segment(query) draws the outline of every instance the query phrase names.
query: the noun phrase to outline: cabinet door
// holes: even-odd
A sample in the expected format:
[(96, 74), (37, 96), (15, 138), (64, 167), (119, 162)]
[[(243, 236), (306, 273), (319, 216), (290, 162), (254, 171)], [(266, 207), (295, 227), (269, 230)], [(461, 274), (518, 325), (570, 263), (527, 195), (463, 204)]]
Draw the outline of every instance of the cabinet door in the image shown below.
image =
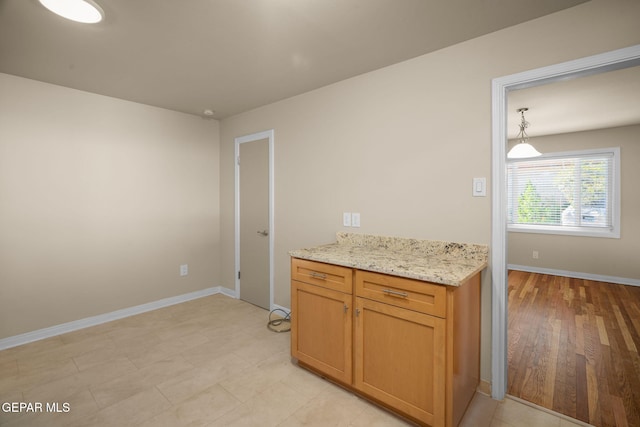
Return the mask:
[(293, 357), (319, 371), (335, 379), (348, 384), (352, 384), (352, 295), (325, 288), (296, 281), (292, 281), (292, 309), (291, 352)]
[(355, 332), (355, 387), (363, 392), (400, 411), (431, 426), (445, 426), (445, 339), (446, 321), (440, 318), (374, 301), (358, 297), (356, 301)]

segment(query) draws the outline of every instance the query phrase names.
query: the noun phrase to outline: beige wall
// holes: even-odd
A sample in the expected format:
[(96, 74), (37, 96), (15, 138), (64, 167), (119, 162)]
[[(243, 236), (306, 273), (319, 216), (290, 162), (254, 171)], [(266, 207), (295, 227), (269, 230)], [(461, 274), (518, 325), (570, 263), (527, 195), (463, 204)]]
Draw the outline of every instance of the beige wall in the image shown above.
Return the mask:
[[(497, 77), (640, 43), (640, 2), (633, 0), (594, 0), (588, 3), (233, 117), (218, 122), (0, 74), (0, 338), (214, 286), (234, 287), (233, 192), (233, 137), (275, 128), (276, 304), (289, 306), (289, 249), (331, 242), (339, 230), (388, 235), (482, 243), (490, 243), (491, 193), (485, 198), (471, 198), (472, 177), (487, 177), (490, 189), (491, 159), (491, 79)], [(490, 378), (491, 342), (490, 327), (491, 287), (489, 270), (483, 275), (482, 378)], [(362, 228), (346, 229), (341, 226), (342, 211), (361, 212)], [(191, 273), (185, 278), (178, 277), (178, 265), (188, 262)]]
[[(275, 128), (275, 304), (289, 306), (289, 249), (334, 242), (336, 231), (342, 230), (342, 211), (361, 212), (362, 228), (347, 230), (376, 234), (482, 243), (491, 243), (491, 194), (484, 198), (471, 197), (472, 177), (487, 177), (490, 189), (491, 161), (491, 79), (640, 43), (637, 23), (640, 16), (640, 1), (593, 1), (580, 6), (335, 84), (223, 120), (221, 124), (221, 189), (222, 285), (232, 289), (234, 285), (233, 192), (233, 137)], [(490, 379), (491, 345), (491, 288), (489, 271), (483, 275), (482, 310), (482, 379)]]
[[(522, 233), (508, 232), (508, 262), (511, 264), (633, 279), (640, 280), (640, 266), (637, 261), (640, 250), (640, 192), (637, 187), (640, 182), (640, 126), (629, 126), (617, 128), (550, 136), (532, 139), (532, 144), (542, 152), (556, 152), (609, 147), (620, 147), (621, 157), (621, 239)], [(539, 259), (532, 259), (532, 253), (536, 249), (539, 253)]]
[[(219, 285), (219, 122), (7, 75), (0, 73), (0, 338), (6, 337)], [(179, 277), (179, 264), (189, 263), (189, 276)]]

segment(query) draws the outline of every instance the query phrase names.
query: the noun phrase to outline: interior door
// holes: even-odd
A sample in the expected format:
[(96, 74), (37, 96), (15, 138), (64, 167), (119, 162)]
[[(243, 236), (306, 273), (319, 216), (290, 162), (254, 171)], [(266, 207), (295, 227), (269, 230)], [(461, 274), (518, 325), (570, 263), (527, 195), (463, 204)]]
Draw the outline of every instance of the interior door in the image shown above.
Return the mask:
[(270, 293), (269, 224), (269, 139), (262, 139), (254, 141), (244, 142), (239, 145), (239, 202), (240, 236), (239, 244), (240, 250), (240, 299), (266, 309), (270, 309)]

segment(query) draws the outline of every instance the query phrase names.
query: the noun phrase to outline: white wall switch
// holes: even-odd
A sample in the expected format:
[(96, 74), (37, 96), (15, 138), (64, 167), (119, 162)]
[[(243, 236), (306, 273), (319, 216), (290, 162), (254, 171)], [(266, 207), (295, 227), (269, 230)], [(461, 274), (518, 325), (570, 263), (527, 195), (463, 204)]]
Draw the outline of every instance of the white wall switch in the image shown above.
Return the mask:
[(180, 265), (180, 276), (187, 276), (188, 274), (188, 264), (182, 264), (184, 265)]
[(343, 212), (343, 226), (348, 227), (350, 227), (352, 223), (352, 218), (351, 213), (347, 212)]
[(351, 221), (352, 227), (360, 227), (360, 213), (351, 213)]
[(482, 197), (486, 196), (486, 178), (473, 178), (473, 188), (472, 195), (475, 197)]

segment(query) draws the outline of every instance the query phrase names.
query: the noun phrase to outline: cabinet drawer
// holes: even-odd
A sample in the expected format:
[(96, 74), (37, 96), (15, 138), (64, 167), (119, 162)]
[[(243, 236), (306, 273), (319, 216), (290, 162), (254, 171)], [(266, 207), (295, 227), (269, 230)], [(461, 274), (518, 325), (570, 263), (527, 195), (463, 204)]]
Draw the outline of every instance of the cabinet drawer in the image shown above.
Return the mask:
[(357, 270), (355, 276), (356, 295), (361, 297), (440, 317), (446, 317), (446, 290), (445, 286), (420, 281), (377, 273)]
[(300, 259), (296, 258), (292, 258), (291, 263), (291, 279), (306, 283), (324, 287), (351, 294), (352, 292), (352, 284), (353, 270), (349, 268), (319, 262)]

